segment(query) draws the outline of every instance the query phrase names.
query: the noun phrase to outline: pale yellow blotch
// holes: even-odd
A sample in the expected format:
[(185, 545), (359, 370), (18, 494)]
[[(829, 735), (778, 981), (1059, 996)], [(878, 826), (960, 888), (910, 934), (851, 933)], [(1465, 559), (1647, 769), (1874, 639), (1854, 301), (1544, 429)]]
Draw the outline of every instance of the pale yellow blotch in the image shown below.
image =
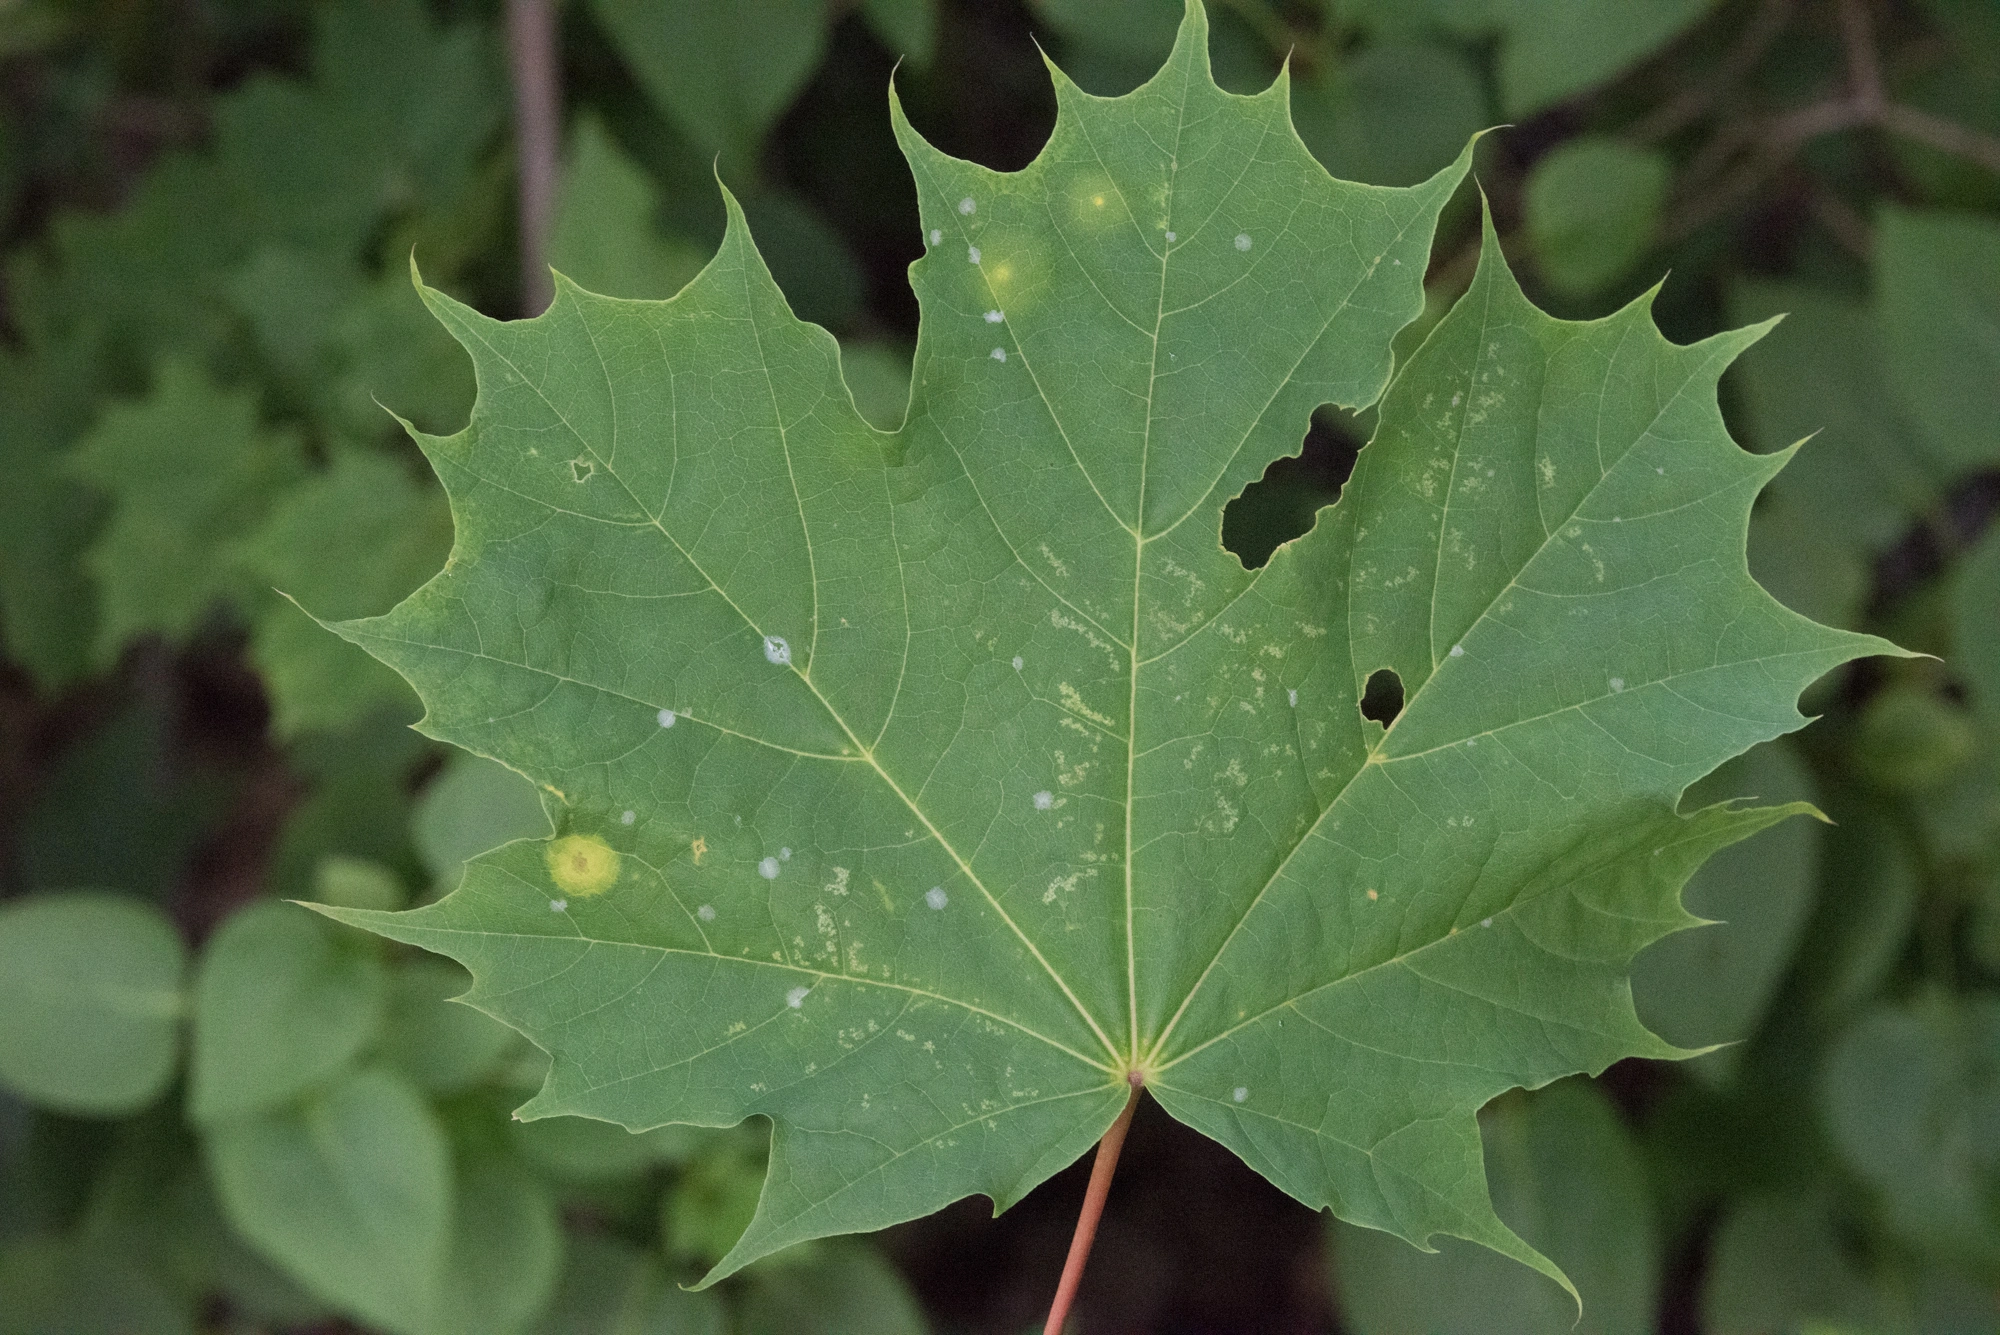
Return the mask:
[(588, 897), (603, 893), (617, 881), (620, 873), (620, 855), (601, 839), (591, 835), (570, 835), (552, 841), (547, 847), (546, 858), (552, 880), (564, 894)]
[(705, 838), (698, 836), (692, 840), (690, 845), (693, 863), (698, 866), (707, 851)]

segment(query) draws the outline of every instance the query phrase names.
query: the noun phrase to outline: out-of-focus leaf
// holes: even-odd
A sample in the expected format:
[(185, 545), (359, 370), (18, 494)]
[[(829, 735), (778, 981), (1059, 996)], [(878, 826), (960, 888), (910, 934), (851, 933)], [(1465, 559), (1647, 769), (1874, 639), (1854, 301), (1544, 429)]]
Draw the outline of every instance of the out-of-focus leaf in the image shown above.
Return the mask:
[(911, 377), (911, 358), (907, 349), (880, 342), (849, 342), (842, 345), (841, 355), (842, 375), (863, 418), (880, 430), (895, 431), (902, 425), (909, 401)]
[(1953, 593), (1954, 647), (1950, 663), (1969, 689), (1975, 709), (1985, 721), (1989, 739), (2000, 740), (2000, 522), (1990, 526), (1980, 543), (1961, 559), (1956, 571)]
[(1824, 1200), (1758, 1196), (1735, 1206), (1716, 1232), (1702, 1297), (1703, 1327), (1713, 1335), (1772, 1335), (1777, 1332), (1817, 1335), (1869, 1335), (1901, 1329), (1893, 1319), (1895, 1304), (1851, 1250)]
[(410, 702), (408, 687), (371, 658), (344, 645), (332, 648), (313, 616), (335, 619), (385, 610), (441, 568), (450, 549), (451, 525), (442, 492), (419, 484), (407, 467), (377, 451), (348, 448), (337, 451), (330, 467), (292, 486), (275, 501), (263, 523), (236, 549), (239, 565), (299, 604), (261, 594), (251, 650), (272, 698), (274, 727), (281, 736), (351, 726), (375, 710)]
[(378, 952), (352, 934), (335, 932), (296, 905), (266, 900), (238, 911), (210, 938), (198, 967), (194, 995), (190, 1114), (199, 1124), (218, 1125), (275, 1107), (334, 1075), (377, 1034), (384, 1007), (386, 983)]
[(297, 1106), (212, 1127), (207, 1139), (207, 1155), (225, 1211), (245, 1239), (317, 1294), (366, 1321), (408, 1335), (425, 1335), (452, 1240), (452, 1174), (446, 1138), (415, 1090), (400, 1078), (381, 1071), (360, 1070)]
[(448, 961), (427, 957), (402, 962), (392, 974), (380, 1050), (382, 1057), (422, 1089), (434, 1093), (449, 1093), (476, 1083), (490, 1073), (514, 1043), (514, 1032), (481, 1012), (453, 1000), (469, 988), (471, 979), (464, 969)]
[(828, 33), (826, 0), (737, 0), (721, 5), (708, 0), (591, 0), (591, 10), (654, 102), (705, 152), (723, 155), (725, 169), (749, 167), (758, 144), (819, 63)]
[(413, 792), (418, 772), (435, 749), (407, 725), (415, 721), (417, 710), (381, 710), (343, 732), (306, 734), (293, 742), (288, 756), (309, 785), (305, 799), (292, 813), (273, 856), (269, 882), (276, 893), (289, 897), (313, 898), (319, 865), (328, 854), (362, 858), (382, 864), (417, 884), (425, 872), (411, 844), (410, 831)]
[(1570, 140), (1538, 160), (1528, 178), (1525, 194), (1525, 228), (1539, 271), (1551, 288), (1572, 296), (1588, 296), (1629, 272), (1650, 247), (1668, 182), (1669, 166), (1664, 154), (1598, 136)]
[[(1101, 96), (1125, 95), (1147, 80), (1166, 61), (1185, 10), (1185, 0), (1033, 0), (1034, 13), (1063, 39), (1060, 50), (1063, 72), (1085, 91)], [(1235, 93), (1254, 93), (1271, 81), (1275, 55), (1260, 37), (1225, 6), (1218, 5), (1210, 16), (1209, 53), (1214, 77), (1220, 86)]]
[(173, 1292), (161, 1278), (131, 1258), (84, 1240), (31, 1234), (0, 1247), (0, 1335), (193, 1335), (197, 1328), (191, 1303)]
[(715, 1137), (715, 1133), (687, 1126), (669, 1126), (635, 1134), (619, 1124), (578, 1117), (550, 1117), (509, 1123), (510, 1140), (522, 1156), (561, 1182), (589, 1183), (630, 1176), (656, 1165), (682, 1162)]
[(1658, 49), (1710, 9), (1713, 0), (1476, 0), (1466, 5), (1453, 0), (1423, 0), (1436, 11), (1448, 7), (1467, 11), (1465, 18), (1453, 20), (1462, 27), (1484, 8), (1501, 33), (1497, 65), (1502, 111), (1510, 118), (1520, 118), (1606, 81)]
[(466, 860), (515, 839), (548, 837), (550, 826), (535, 787), (528, 779), (498, 762), (463, 752), (454, 753), (417, 801), (411, 825), (413, 840), (436, 884), (447, 889), (456, 887)]
[[(1823, 826), (1808, 819), (1793, 819), (1720, 852), (1691, 879), (1682, 898), (1688, 910), (1712, 924), (1657, 941), (1633, 961), (1633, 989), (1638, 1012), (1647, 1026), (1681, 1048), (1697, 1048), (1749, 1039), (1770, 1000), (1813, 906)], [(1733, 798), (1771, 803), (1810, 802), (1816, 798), (1811, 780), (1786, 742), (1767, 742), (1719, 769), (1682, 799), (1687, 810)], [(1731, 1045), (1693, 1060), (1691, 1068), (1718, 1080), (1733, 1072), (1743, 1049)]]
[(389, 414), (398, 414), (421, 429), (444, 432), (459, 429), (468, 416), (475, 393), (469, 360), (457, 345), (436, 328), (400, 266), (363, 289), (334, 316), (327, 337), (327, 369), (316, 383), (318, 410), (330, 429), (363, 440), (392, 434), (401, 445), (402, 429)]
[(906, 59), (917, 70), (927, 70), (933, 57), (937, 38), (938, 0), (862, 0), (861, 13), (881, 41), (893, 52)]
[(1898, 399), (1885, 374), (1882, 338), (1874, 313), (1860, 304), (1803, 283), (1745, 283), (1732, 294), (1731, 319), (1749, 324), (1783, 314), (1787, 318), (1744, 357), (1737, 372), (1745, 391), (1755, 447), (1766, 453), (1807, 441), (1771, 490), (1799, 514), (1799, 526), (1821, 533), (1820, 545), (1850, 548), (1871, 556), (1902, 536), (1915, 517), (1940, 507), (1947, 473)]
[(1915, 793), (1938, 789), (1952, 780), (1974, 758), (1979, 742), (1973, 722), (1964, 709), (1919, 684), (1896, 684), (1875, 694), (1864, 707), (1854, 739), (1853, 760), (1858, 771), (1871, 785), (1893, 792)]
[(666, 1246), (671, 1256), (709, 1268), (731, 1251), (753, 1218), (766, 1175), (766, 1157), (743, 1136), (712, 1139), (702, 1154), (684, 1168), (662, 1201), (662, 1223)]
[(567, 1243), (567, 1260), (557, 1295), (535, 1330), (535, 1335), (726, 1335), (730, 1328), (728, 1313), (715, 1292), (688, 1292), (670, 1278), (654, 1257), (616, 1238), (599, 1234), (571, 1235)]
[(1862, 602), (1870, 588), (1872, 576), (1867, 550), (1854, 540), (1853, 531), (1822, 522), (1790, 493), (1775, 490), (1766, 491), (1752, 517), (1747, 547), (1748, 566), (1758, 583), (1791, 609), (1826, 624), (1854, 628), (1860, 623)]
[(1914, 213), (1889, 206), (1880, 212), (1877, 295), (1888, 368), (1905, 407), (1923, 427), (1934, 455), (1955, 470), (2000, 464), (2000, 223), (1971, 215)]
[(215, 156), (229, 190), (227, 220), (232, 233), (339, 255), (354, 255), (384, 217), (447, 200), (458, 190), (501, 123), (504, 107), (498, 48), (488, 30), (468, 23), (440, 30), (420, 0), (349, 0), (316, 8), (312, 74), (306, 82), (256, 76), (216, 107)]
[(1837, 1017), (1866, 1001), (1879, 990), (1908, 943), (1923, 891), (1900, 830), (1884, 817), (1873, 794), (1846, 794), (1843, 806), (1831, 806), (1835, 824), (1823, 833), (1826, 881), (1801, 959), (1808, 971), (1822, 1013)]
[(421, 1335), (510, 1335), (539, 1316), (554, 1294), (562, 1266), (563, 1237), (554, 1200), (541, 1182), (501, 1155), (462, 1155), (458, 1168), (449, 1245), (428, 1319), (421, 1323)]
[(105, 500), (61, 468), (61, 450), (87, 422), (88, 362), (76, 357), (19, 355), (0, 349), (0, 471), (9, 481), (0, 491), (0, 630), (7, 656), (46, 686), (64, 685), (88, 669), (95, 619), (95, 591), (80, 562), (106, 510)]
[(99, 591), (100, 613), (95, 650), (100, 662), (111, 662), (128, 638), (149, 632), (183, 638), (218, 600), (240, 598), (254, 587), (232, 554), (236, 540), (262, 520), (274, 499), (301, 471), (294, 442), (259, 425), (255, 401), (249, 394), (221, 390), (190, 364), (169, 361), (161, 366), (152, 392), (140, 402), (113, 406), (71, 454), (75, 472), (112, 498), (111, 517), (85, 557)]
[(875, 1249), (860, 1243), (846, 1240), (815, 1244), (808, 1256), (792, 1262), (782, 1257), (750, 1271), (737, 1329), (744, 1335), (926, 1335), (930, 1328), (908, 1287)]
[(389, 868), (367, 860), (329, 855), (321, 860), (315, 872), (312, 897), (315, 901), (345, 907), (394, 909), (406, 906), (408, 894), (400, 879)]
[(1375, 43), (1341, 62), (1328, 78), (1297, 81), (1292, 92), (1293, 117), (1300, 137), (1332, 174), (1340, 178), (1403, 187), (1424, 180), (1454, 160), (1472, 135), (1491, 124), (1486, 95), (1477, 72), (1461, 53), (1437, 44), (1410, 42)]
[(1903, 1006), (1883, 1005), (1863, 1016), (1832, 1047), (1823, 1076), (1822, 1107), (1825, 1125), (1850, 1166), (1879, 1194), (1891, 1225), (1918, 1246), (1978, 1270), (1991, 1283), (2000, 1273), (2000, 999), (1977, 994), (1961, 998), (1929, 997)]
[(572, 130), (568, 161), (549, 244), (549, 265), (585, 288), (612, 296), (640, 299), (665, 299), (679, 291), (702, 267), (706, 253), (690, 243), (664, 235), (658, 227), (656, 190), (648, 175), (621, 151), (596, 116), (584, 115)]
[(149, 904), (115, 895), (73, 893), (29, 897), (0, 907), (0, 1069), (0, 1081), (33, 1102), (72, 1113), (107, 1116), (132, 1112), (153, 1101), (164, 1089), (177, 1067), (185, 953), (173, 925)]
[(1562, 1267), (1581, 1294), (1581, 1321), (1573, 1298), (1551, 1281), (1482, 1248), (1454, 1239), (1437, 1238), (1438, 1252), (1427, 1254), (1386, 1233), (1341, 1225), (1333, 1242), (1336, 1285), (1348, 1327), (1362, 1335), (1637, 1335), (1652, 1331), (1659, 1251), (1643, 1172), (1630, 1139), (1607, 1100), (1589, 1083), (1572, 1079), (1531, 1095), (1510, 1095), (1495, 1103), (1481, 1117), (1494, 1207), (1517, 1232)]
[(744, 205), (760, 251), (797, 318), (839, 330), (861, 311), (866, 281), (843, 240), (814, 207), (793, 195), (772, 189), (745, 200)]

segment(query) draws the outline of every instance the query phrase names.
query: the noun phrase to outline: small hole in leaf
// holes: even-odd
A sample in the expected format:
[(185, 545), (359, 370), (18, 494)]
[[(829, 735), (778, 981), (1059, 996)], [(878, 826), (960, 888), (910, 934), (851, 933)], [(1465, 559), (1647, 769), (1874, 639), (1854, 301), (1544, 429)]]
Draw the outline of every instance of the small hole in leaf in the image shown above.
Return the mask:
[(1248, 570), (1264, 567), (1277, 547), (1310, 531), (1320, 508), (1335, 502), (1354, 465), (1364, 439), (1349, 415), (1325, 406), (1314, 413), (1299, 454), (1274, 460), (1260, 479), (1250, 484), (1225, 506), (1222, 527), (1222, 546), (1238, 556)]
[(1359, 709), (1364, 717), (1380, 724), (1386, 729), (1400, 713), (1404, 703), (1404, 688), (1397, 673), (1390, 669), (1385, 668), (1375, 671), (1367, 680)]

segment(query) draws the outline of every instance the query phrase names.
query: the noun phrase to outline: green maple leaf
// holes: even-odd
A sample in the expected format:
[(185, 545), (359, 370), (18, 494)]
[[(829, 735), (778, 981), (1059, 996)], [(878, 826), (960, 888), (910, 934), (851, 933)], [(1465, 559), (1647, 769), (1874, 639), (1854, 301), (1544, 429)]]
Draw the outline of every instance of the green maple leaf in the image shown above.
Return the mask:
[[(1798, 727), (1802, 686), (1883, 642), (1814, 626), (1762, 593), (1743, 563), (1749, 505), (1783, 460), (1737, 449), (1717, 414), (1714, 382), (1755, 330), (1676, 348), (1653, 329), (1645, 302), (1595, 324), (1554, 321), (1527, 305), (1490, 240), (1475, 284), (1397, 378), (1342, 501), (1255, 572), (1219, 545), (1222, 506), (1297, 443), (1315, 405), (1372, 403), (1389, 380), (1391, 335), (1417, 315), (1433, 224), (1470, 158), (1407, 190), (1330, 181), (1291, 131), (1285, 82), (1247, 99), (1214, 87), (1195, 5), (1164, 70), (1128, 98), (1092, 99), (1057, 76), (1058, 125), (1031, 167), (1002, 174), (942, 156), (895, 119), (918, 186), (927, 252), (911, 270), (924, 315), (907, 425), (885, 435), (855, 414), (831, 337), (792, 318), (736, 212), (716, 259), (671, 303), (611, 301), (563, 284), (545, 316), (502, 325), (431, 291), (425, 298), (476, 361), (480, 398), (466, 431), (421, 441), (450, 494), (458, 536), (445, 572), (387, 616), (337, 627), (413, 681), (431, 734), (508, 763), (545, 787), (558, 834), (476, 859), (454, 896), (412, 913), (327, 912), (467, 964), (473, 1001), (552, 1052), (550, 1081), (521, 1115), (583, 1114), (639, 1127), (772, 1120), (771, 1168), (755, 1218), (714, 1277), (803, 1238), (879, 1227), (981, 1192), (1003, 1207), (1090, 1147), (1127, 1103), (1128, 1077), (1302, 1201), (1415, 1241), (1456, 1234), (1558, 1274), (1493, 1215), (1474, 1112), (1496, 1094), (1637, 1055), (1681, 1056), (1636, 1021), (1625, 969), (1642, 945), (1689, 923), (1678, 888), (1709, 853), (1802, 808), (1676, 810), (1683, 788), (1750, 744)], [(1364, 682), (1394, 670), (1407, 699), (1388, 731), (1358, 712)]]

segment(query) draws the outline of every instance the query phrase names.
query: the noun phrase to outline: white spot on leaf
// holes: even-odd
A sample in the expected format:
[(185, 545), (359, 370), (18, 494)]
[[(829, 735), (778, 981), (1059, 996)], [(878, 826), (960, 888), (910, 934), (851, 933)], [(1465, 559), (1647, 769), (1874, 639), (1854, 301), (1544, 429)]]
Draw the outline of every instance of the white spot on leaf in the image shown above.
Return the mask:
[(927, 905), (934, 910), (943, 910), (949, 902), (948, 894), (940, 887), (935, 886), (926, 892), (924, 898)]
[(1625, 689), (1625, 683), (1623, 679), (1618, 677), (1614, 677), (1609, 680), (1609, 687), (1614, 693), (1621, 692)]
[(990, 354), (991, 359), (1004, 363), (1007, 359), (1007, 354), (1004, 348), (999, 347), (995, 347)]
[(969, 216), (975, 212), (977, 206), (975, 200), (970, 197), (962, 198), (957, 207), (960, 214)]
[(1453, 658), (1463, 657), (1465, 652), (1462, 646), (1455, 644), (1448, 653)]
[(783, 666), (791, 664), (791, 650), (785, 638), (774, 636), (766, 636), (763, 641), (764, 655), (771, 664)]
[(1012, 658), (1012, 667), (1017, 671), (1023, 670), (1024, 665), (1024, 660), (1022, 656), (1017, 655)]
[(662, 708), (658, 711), (657, 716), (658, 725), (662, 728), (670, 728), (674, 726), (677, 716), (674, 710)]
[(1234, 246), (1238, 251), (1245, 252), (1251, 249), (1252, 243), (1251, 239), (1247, 233), (1239, 233), (1234, 239)]
[(780, 864), (778, 858), (767, 856), (758, 863), (759, 875), (768, 880), (775, 880), (780, 873)]
[(1232, 1092), (1232, 1100), (1237, 1103), (1242, 1103), (1246, 1101), (1248, 1096), (1248, 1089), (1244, 1086), (1237, 1086)]
[(1043, 790), (1034, 794), (1032, 801), (1036, 810), (1049, 810), (1053, 805), (1053, 794), (1047, 790)]
[(789, 861), (792, 855), (792, 850), (788, 847), (781, 847), (779, 856), (782, 861)]
[(975, 245), (969, 245), (967, 251), (968, 262), (975, 265), (980, 264), (982, 259), (980, 249)]
[(1170, 243), (1177, 241), (1177, 234), (1171, 230), (1165, 231), (1165, 239)]
[(805, 998), (809, 993), (810, 988), (803, 986), (791, 988), (786, 994), (786, 1002), (789, 1008), (800, 1009)]
[(943, 239), (943, 234), (942, 229), (933, 228), (929, 233), (930, 241), (932, 245), (940, 244)]
[(697, 910), (697, 917), (705, 922), (715, 921), (716, 911), (712, 904), (703, 904)]
[(560, 898), (550, 901), (550, 907), (553, 912), (564, 912), (567, 908), (567, 899)]
[(621, 815), (620, 820), (621, 824), (628, 826), (632, 825), (636, 819), (636, 815), (635, 811), (627, 809)]
[(1004, 313), (997, 309), (993, 309), (986, 312), (983, 319), (990, 324), (996, 324), (1001, 323), (1004, 319)]

